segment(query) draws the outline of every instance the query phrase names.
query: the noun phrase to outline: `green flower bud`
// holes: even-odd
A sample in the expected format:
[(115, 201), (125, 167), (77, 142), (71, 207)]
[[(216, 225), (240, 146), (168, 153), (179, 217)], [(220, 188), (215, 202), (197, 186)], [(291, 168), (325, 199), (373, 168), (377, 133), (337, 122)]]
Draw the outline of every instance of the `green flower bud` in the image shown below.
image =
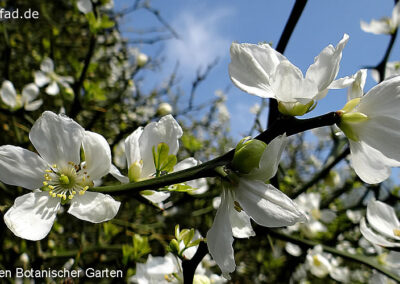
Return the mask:
[(249, 138), (243, 138), (236, 147), (234, 157), (232, 163), (233, 169), (239, 171), (240, 173), (247, 174), (251, 172), (254, 168), (258, 168), (261, 157), (267, 145), (267, 144), (260, 140), (254, 139), (245, 141)]
[(310, 102), (306, 104), (302, 104), (298, 102), (291, 103), (289, 102), (278, 102), (278, 109), (282, 114), (292, 116), (301, 116), (315, 108), (316, 104), (312, 99)]
[(169, 247), (172, 253), (177, 254), (179, 254), (179, 244), (177, 240), (176, 239), (172, 239), (169, 244)]

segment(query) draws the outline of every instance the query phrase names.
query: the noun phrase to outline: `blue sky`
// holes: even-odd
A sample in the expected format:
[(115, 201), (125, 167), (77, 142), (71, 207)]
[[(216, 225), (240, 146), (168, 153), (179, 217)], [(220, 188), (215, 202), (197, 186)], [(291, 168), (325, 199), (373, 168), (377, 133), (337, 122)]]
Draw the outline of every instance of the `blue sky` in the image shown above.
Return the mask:
[[(149, 55), (166, 57), (161, 72), (148, 74), (143, 87), (149, 89), (161, 83), (172, 71), (178, 60), (180, 65), (178, 73), (182, 88), (188, 93), (198, 68), (206, 66), (217, 57), (220, 59), (218, 64), (211, 72), (206, 82), (201, 85), (197, 92), (196, 102), (205, 101), (214, 95), (215, 90), (229, 88), (227, 106), (232, 115), (231, 123), (233, 134), (237, 137), (248, 132), (253, 117), (249, 110), (255, 103), (259, 103), (260, 99), (242, 92), (231, 83), (228, 75), (229, 49), (231, 41), (255, 43), (266, 41), (276, 45), (295, 1), (251, 0), (221, 0), (217, 1), (205, 0), (154, 0), (150, 2), (177, 32), (181, 38), (165, 41), (152, 46), (140, 45), (141, 51)], [(389, 41), (389, 36), (368, 34), (360, 30), (360, 19), (368, 22), (373, 18), (378, 19), (384, 16), (390, 16), (395, 1), (389, 0), (309, 0), (285, 52), (285, 56), (304, 72), (323, 48), (330, 44), (336, 45), (346, 32), (351, 37), (344, 50), (338, 77), (354, 74), (360, 68), (377, 64), (381, 59)], [(156, 22), (156, 18), (144, 9), (127, 16), (123, 19), (121, 29), (126, 38), (138, 38), (129, 31), (153, 27)], [(327, 97), (320, 101), (316, 109), (306, 116), (313, 116), (340, 109), (346, 101), (346, 91), (342, 90), (329, 92)], [(133, 0), (115, 1), (116, 10), (128, 6)], [(390, 60), (399, 60), (400, 51), (396, 42)], [(366, 91), (375, 84), (369, 73)]]

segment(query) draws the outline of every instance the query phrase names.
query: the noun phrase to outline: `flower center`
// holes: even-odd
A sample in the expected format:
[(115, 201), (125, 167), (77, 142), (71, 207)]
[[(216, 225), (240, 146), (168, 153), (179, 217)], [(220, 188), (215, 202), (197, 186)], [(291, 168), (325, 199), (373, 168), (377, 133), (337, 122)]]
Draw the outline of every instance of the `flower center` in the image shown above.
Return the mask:
[(318, 255), (314, 255), (313, 257), (313, 261), (315, 266), (318, 267), (322, 265), (322, 263), (319, 259)]
[(400, 237), (400, 229), (393, 229), (393, 232), (395, 236)]
[(41, 190), (48, 191), (50, 196), (64, 200), (68, 199), (71, 200), (78, 193), (82, 196), (86, 191), (93, 183), (87, 173), (85, 164), (83, 167), (77, 165), (72, 162), (68, 162), (67, 166), (59, 167), (55, 164), (45, 170), (43, 185), (45, 186)]

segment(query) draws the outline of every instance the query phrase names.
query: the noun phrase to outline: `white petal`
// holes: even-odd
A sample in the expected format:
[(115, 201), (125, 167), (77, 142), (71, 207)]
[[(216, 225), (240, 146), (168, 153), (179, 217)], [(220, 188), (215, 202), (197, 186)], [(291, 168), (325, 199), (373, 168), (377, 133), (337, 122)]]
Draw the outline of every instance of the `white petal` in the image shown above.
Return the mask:
[(362, 218), (360, 224), (360, 230), (363, 236), (369, 241), (374, 244), (376, 244), (380, 246), (389, 247), (399, 247), (400, 245), (400, 243), (392, 242), (387, 240), (383, 237), (377, 234), (369, 228), (367, 227), (366, 223), (365, 218)]
[(142, 177), (146, 177), (150, 176), (155, 173), (155, 168), (154, 164), (152, 148), (157, 147), (159, 143), (163, 142), (169, 145), (169, 154), (176, 155), (178, 151), (179, 147), (179, 138), (182, 136), (183, 132), (181, 128), (175, 119), (171, 115), (167, 115), (162, 117), (159, 122), (153, 122), (147, 125), (144, 129), (142, 134), (139, 139), (140, 150), (142, 161), (143, 159)]
[[(188, 185), (196, 189), (188, 192), (190, 194), (195, 194), (193, 195), (201, 194), (205, 193), (208, 189), (208, 186), (207, 181), (204, 177), (199, 179), (184, 182)], [(185, 159), (178, 163), (174, 166), (174, 172), (180, 171), (183, 170), (194, 167), (200, 164), (201, 162), (191, 157)]]
[(121, 140), (118, 144), (114, 146), (113, 151), (113, 161), (115, 165), (122, 169), (125, 169), (127, 166), (127, 161), (125, 151), (125, 141), (123, 140)]
[(324, 209), (320, 211), (321, 215), (320, 217), (321, 221), (326, 222), (324, 223), (329, 223), (333, 221), (336, 217), (336, 213), (329, 209)]
[(350, 148), (351, 156), (350, 155), (351, 164), (358, 176), (365, 182), (371, 184), (379, 183), (387, 179), (390, 175), (391, 171), (390, 167), (395, 161), (389, 159), (382, 154), (382, 153), (371, 147), (362, 141), (356, 142), (349, 140), (350, 144)]
[(53, 72), (54, 70), (54, 64), (52, 60), (53, 59), (48, 58), (47, 56), (42, 62), (40, 66), (41, 71), (45, 72), (46, 73)]
[(78, 194), (72, 199), (70, 209), (69, 207), (68, 213), (82, 220), (88, 221), (94, 223), (98, 223), (102, 222), (107, 221), (115, 217), (118, 212), (121, 203), (119, 201), (115, 201), (111, 196), (95, 192), (85, 192), (85, 194), (81, 195)]
[(121, 174), (119, 170), (113, 165), (111, 165), (110, 170), (110, 172), (108, 172), (121, 182), (123, 183), (127, 183), (129, 182), (129, 178)]
[(45, 91), (48, 95), (52, 95), (53, 96), (58, 94), (59, 93), (59, 89), (58, 84), (54, 81), (52, 82), (46, 87)]
[(19, 147), (8, 145), (0, 146), (0, 180), (7, 184), (23, 187), (29, 189), (34, 189), (39, 188), (43, 185), (45, 169), (48, 167), (47, 163), (39, 156), (35, 153)]
[(257, 45), (251, 44), (242, 44), (232, 43), (230, 50), (231, 60), (229, 67), (229, 72), (232, 82), (239, 88), (245, 92), (265, 98), (271, 98), (276, 97), (270, 87), (270, 79), (280, 61), (287, 60), (284, 56), (277, 52), (268, 44), (261, 44)]
[(306, 221), (307, 217), (289, 197), (269, 184), (265, 184), (261, 181), (255, 180), (249, 180), (244, 178), (240, 178), (238, 186), (235, 189), (236, 199), (244, 210), (254, 221), (260, 225), (268, 227), (280, 227), (292, 225), (298, 222)]
[(207, 240), (208, 249), (212, 257), (220, 268), (225, 278), (230, 279), (229, 273), (233, 272), (236, 266), (235, 264), (233, 246), (232, 248), (233, 240), (232, 232), (229, 215), (230, 210), (234, 210), (231, 205), (227, 200), (226, 194), (230, 194), (225, 190), (223, 190), (221, 200), (221, 204), (217, 212), (212, 226), (208, 232), (206, 236)]
[[(147, 190), (146, 193), (147, 194), (142, 194), (143, 197), (147, 199), (153, 203), (157, 204), (162, 202), (167, 199), (170, 195), (170, 193), (168, 192), (155, 191), (151, 190)], [(148, 194), (151, 192), (153, 194)]]
[(85, 133), (82, 146), (85, 154), (85, 160), (88, 174), (91, 180), (99, 179), (109, 173), (111, 165), (111, 152), (110, 147), (108, 143), (102, 135), (89, 131), (85, 131)]
[(10, 81), (7, 80), (3, 82), (2, 85), (0, 92), (1, 98), (2, 99), (4, 103), (13, 108), (15, 107), (17, 103), (16, 98), (16, 91), (13, 85)]
[(397, 2), (395, 6), (392, 11), (392, 16), (391, 20), (392, 28), (397, 28), (399, 26), (400, 22), (400, 4)]
[(40, 71), (35, 71), (34, 74), (34, 80), (35, 84), (39, 87), (42, 87), (50, 82), (50, 79), (44, 72)]
[(42, 115), (35, 123), (32, 127), (29, 136), (32, 143), (43, 159), (50, 164), (56, 164), (65, 166), (68, 162), (72, 162), (79, 166), (80, 156), (80, 150), (84, 134), (84, 129), (77, 123), (71, 119), (63, 115), (58, 115), (49, 111), (45, 111)]
[(32, 101), (37, 97), (39, 93), (39, 88), (33, 83), (31, 83), (25, 86), (24, 87), (22, 91), (22, 99), (24, 103), (28, 103)]
[(366, 80), (367, 74), (367, 69), (360, 69), (355, 75), (355, 80), (348, 90), (347, 100), (349, 101), (356, 98), (360, 98), (362, 97), (364, 93), (363, 92)]
[(16, 199), (13, 206), (8, 210), (4, 216), (4, 220), (7, 226), (13, 233), (19, 237), (33, 241), (40, 240), (47, 236), (53, 225), (58, 210), (60, 206), (60, 199), (50, 197), (48, 192), (35, 192), (33, 193), (26, 194)]
[(389, 19), (385, 18), (383, 18), (379, 20), (372, 19), (370, 23), (366, 23), (365, 21), (361, 21), (360, 24), (361, 29), (365, 32), (376, 34), (390, 34), (391, 32), (391, 28), (387, 21)]
[(287, 144), (287, 139), (286, 134), (277, 137), (272, 140), (267, 146), (262, 155), (260, 159), (259, 166), (258, 168), (252, 170), (249, 174), (244, 176), (250, 179), (255, 179), (263, 181), (266, 181), (273, 177), (276, 173), (279, 165), (282, 153)]
[(231, 223), (233, 236), (237, 238), (248, 238), (252, 236), (256, 236), (251, 225), (250, 217), (243, 210), (239, 212), (235, 210), (230, 210), (230, 221)]
[(317, 92), (317, 88), (315, 84), (309, 80), (305, 80), (301, 71), (298, 67), (295, 66), (287, 60), (283, 61), (277, 66), (276, 71), (271, 81), (271, 87), (274, 91), (275, 97), (278, 101), (287, 102), (297, 102), (297, 99), (303, 98), (313, 99)]
[(345, 33), (342, 39), (335, 48), (331, 45), (330, 45), (323, 49), (319, 55), (315, 57), (314, 62), (308, 69), (305, 77), (313, 81), (317, 84), (319, 92), (320, 92), (328, 88), (328, 87), (336, 77), (338, 73), (339, 67), (340, 62), (342, 57), (342, 51), (350, 37)]
[(378, 232), (388, 237), (395, 239), (400, 240), (400, 237), (395, 236), (393, 229), (400, 229), (400, 225), (399, 221), (396, 216), (394, 209), (390, 206), (382, 202), (374, 200), (372, 200), (368, 203), (367, 210), (367, 218), (368, 222), (371, 226), (374, 229)]
[(142, 159), (140, 153), (139, 138), (142, 134), (143, 133), (143, 129), (144, 128), (140, 127), (137, 129), (125, 139), (125, 151), (128, 165), (128, 169), (132, 163), (139, 161)]
[(80, 0), (77, 2), (77, 6), (79, 10), (80, 11), (85, 14), (91, 12), (93, 9), (92, 5), (91, 0)]
[(43, 100), (41, 99), (37, 100), (36, 100), (32, 102), (25, 104), (25, 107), (24, 107), (26, 111), (34, 111), (38, 109), (43, 103)]
[(345, 76), (347, 77), (340, 78), (336, 80), (335, 80), (330, 84), (328, 88), (331, 89), (342, 89), (350, 86), (355, 80), (354, 76)]

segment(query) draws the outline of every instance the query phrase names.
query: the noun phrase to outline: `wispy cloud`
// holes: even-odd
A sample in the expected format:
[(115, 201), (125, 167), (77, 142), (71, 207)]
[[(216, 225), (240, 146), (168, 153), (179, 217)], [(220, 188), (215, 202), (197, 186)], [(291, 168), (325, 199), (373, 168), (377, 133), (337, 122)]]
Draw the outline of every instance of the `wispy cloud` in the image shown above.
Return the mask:
[(230, 40), (227, 35), (223, 33), (221, 26), (223, 26), (225, 19), (233, 14), (232, 9), (228, 8), (210, 9), (199, 9), (197, 6), (196, 9), (185, 10), (177, 16), (172, 25), (180, 36), (181, 39), (171, 40), (167, 43), (166, 50), (168, 59), (174, 61), (179, 61), (181, 70), (185, 72), (193, 72), (200, 67), (204, 68), (217, 58), (222, 58), (229, 55), (229, 50)]

